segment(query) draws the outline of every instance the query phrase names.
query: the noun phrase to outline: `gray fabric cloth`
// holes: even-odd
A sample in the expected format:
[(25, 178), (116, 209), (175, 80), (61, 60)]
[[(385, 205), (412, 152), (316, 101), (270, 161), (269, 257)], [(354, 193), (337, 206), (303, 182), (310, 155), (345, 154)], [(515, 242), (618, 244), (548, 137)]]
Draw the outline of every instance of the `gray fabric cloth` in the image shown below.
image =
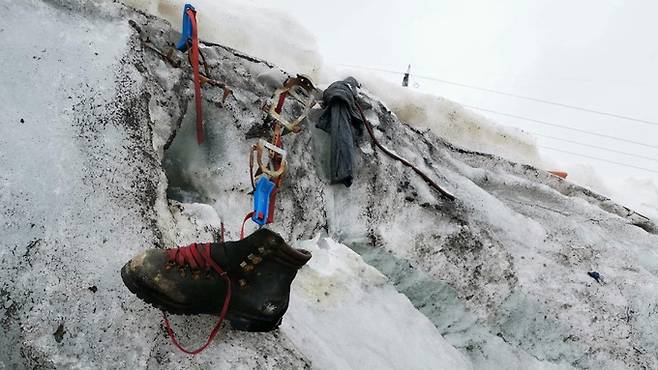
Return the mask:
[(331, 135), (330, 184), (342, 183), (348, 187), (352, 184), (354, 168), (355, 148), (358, 138), (362, 133), (362, 120), (356, 107), (358, 82), (354, 78), (350, 77), (344, 80), (332, 83), (323, 93), (323, 104), (324, 110), (321, 115), (317, 127), (323, 130)]

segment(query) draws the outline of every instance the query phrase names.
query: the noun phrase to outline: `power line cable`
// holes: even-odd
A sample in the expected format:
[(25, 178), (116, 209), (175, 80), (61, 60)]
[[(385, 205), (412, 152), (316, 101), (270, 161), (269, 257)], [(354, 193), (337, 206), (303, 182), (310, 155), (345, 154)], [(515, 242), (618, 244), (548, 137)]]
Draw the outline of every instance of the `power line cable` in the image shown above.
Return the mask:
[(538, 147), (545, 149), (563, 153), (586, 158), (600, 161), (618, 165), (625, 167), (628, 167), (646, 171), (649, 172), (658, 174), (658, 171), (646, 168), (628, 164), (614, 161), (601, 158), (587, 155), (568, 151), (551, 147), (539, 145)]
[(404, 75), (404, 73), (398, 71), (379, 68), (373, 67), (368, 67), (355, 65), (338, 63), (331, 63), (331, 64), (345, 67), (361, 69), (377, 71), (386, 73)]
[[(608, 80), (608, 81), (597, 79), (597, 80), (577, 78), (563, 77), (559, 77), (555, 78), (540, 78), (539, 81), (548, 80), (553, 81), (557, 80), (568, 81), (572, 81), (584, 83), (601, 83), (603, 82), (613, 84), (626, 84), (641, 85), (645, 86), (648, 84), (645, 82), (634, 81), (628, 80), (622, 81)], [(339, 63), (327, 63), (332, 65), (362, 69), (367, 69), (394, 74), (400, 75), (405, 73), (398, 71), (372, 67), (367, 67), (363, 66)], [(524, 78), (529, 76), (515, 75), (510, 75), (496, 74), (502, 76), (511, 77), (515, 79)], [(412, 73), (410, 76), (414, 76)]]
[(580, 142), (562, 138), (552, 136), (528, 131), (530, 134), (551, 139), (579, 145), (593, 148), (611, 152), (621, 154), (638, 158), (651, 161), (658, 162), (658, 159), (650, 157), (622, 151), (617, 150), (595, 145)]
[(554, 127), (558, 127), (564, 129), (583, 133), (610, 139), (624, 142), (642, 146), (647, 147), (654, 149), (658, 149), (658, 146), (653, 145), (609, 135), (602, 134), (572, 127), (560, 124), (550, 122), (517, 115), (506, 113), (493, 110), (470, 105), (462, 104), (462, 106), (473, 109), (491, 113), (509, 117), (528, 121), (533, 122), (540, 124)]
[[(482, 91), (558, 106), (617, 118), (652, 125), (658, 125), (658, 122), (649, 121), (612, 113), (604, 112), (582, 107), (514, 94), (486, 88), (444, 80), (428, 76), (418, 75), (414, 75), (415, 77)], [(589, 131), (522, 116), (506, 113), (474, 106), (461, 104), (465, 107), (500, 115), (565, 129), (601, 137), (647, 147), (657, 149), (657, 146)], [(642, 167), (596, 157), (541, 145), (537, 147), (545, 149), (613, 164), (637, 169), (658, 174), (658, 171)], [(530, 133), (535, 135), (585, 146), (658, 162), (658, 160), (648, 157), (625, 152), (570, 140), (536, 133)], [(405, 74), (402, 72), (377, 68), (343, 64), (336, 65), (370, 70), (401, 75)]]
[(552, 105), (587, 112), (635, 122), (654, 126), (658, 126), (658, 122), (655, 122), (618, 114), (600, 111), (573, 105), (550, 101), (542, 99), (524, 96), (500, 91), (486, 88), (482, 88), (475, 86), (439, 79), (417, 75), (414, 76), (417, 77), (436, 81), (457, 86), (474, 89), (506, 96)]
[[(658, 122), (636, 118), (624, 115), (596, 110), (569, 104), (551, 101), (544, 99), (536, 98), (502, 91), (488, 88), (441, 79), (434, 77), (415, 74), (410, 75), (419, 78), (457, 86), (505, 96), (537, 102), (590, 113), (606, 116), (654, 126), (658, 126)], [(363, 69), (396, 74), (403, 75), (405, 74), (402, 72), (377, 68), (344, 64), (335, 64), (341, 66)]]

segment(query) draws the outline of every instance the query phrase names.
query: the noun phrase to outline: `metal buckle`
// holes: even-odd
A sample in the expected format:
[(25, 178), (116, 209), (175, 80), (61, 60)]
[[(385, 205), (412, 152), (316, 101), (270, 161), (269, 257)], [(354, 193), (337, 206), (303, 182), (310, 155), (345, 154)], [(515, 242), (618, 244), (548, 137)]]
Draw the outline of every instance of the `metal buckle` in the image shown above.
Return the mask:
[[(301, 130), (300, 125), (302, 121), (306, 118), (312, 108), (317, 104), (320, 92), (313, 84), (309, 78), (303, 75), (298, 75), (294, 78), (290, 78), (285, 82), (283, 87), (276, 90), (273, 99), (274, 104), (270, 104), (267, 110), (268, 116), (282, 125), (289, 131), (297, 133)], [(290, 96), (304, 106), (301, 115), (291, 121), (284, 118), (280, 112), (283, 107), (281, 106), (281, 110), (277, 113), (278, 103), (285, 92), (283, 99)]]

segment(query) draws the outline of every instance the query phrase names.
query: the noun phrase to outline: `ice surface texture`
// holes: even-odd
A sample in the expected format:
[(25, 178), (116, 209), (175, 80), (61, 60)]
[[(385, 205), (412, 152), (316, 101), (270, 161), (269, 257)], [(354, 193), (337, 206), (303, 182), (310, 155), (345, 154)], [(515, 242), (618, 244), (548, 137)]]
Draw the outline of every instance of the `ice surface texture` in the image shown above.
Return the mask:
[[(270, 64), (224, 47), (202, 47), (215, 78), (226, 82), (235, 93), (223, 104), (221, 88), (203, 88), (207, 141), (201, 148), (194, 142), (191, 75), (183, 55), (177, 54), (184, 68), (173, 68), (140, 42), (139, 33), (164, 51), (178, 36), (166, 22), (105, 1), (74, 6), (65, 1), (25, 1), (19, 8), (7, 0), (0, 0), (6, 23), (0, 26), (4, 49), (0, 56), (0, 226), (0, 368), (269, 368), (342, 367), (363, 368), (364, 363), (398, 367), (412, 355), (417, 359), (409, 368), (619, 368), (657, 368), (658, 322), (658, 256), (655, 224), (601, 196), (531, 166), (464, 149), (404, 123), (366, 89), (362, 99), (379, 140), (420, 167), (459, 198), (455, 203), (444, 201), (410, 171), (375, 150), (366, 139), (359, 144), (356, 180), (350, 189), (327, 185), (328, 137), (308, 121), (302, 133), (283, 137), (291, 165), (278, 198), (275, 231), (314, 250), (318, 259), (301, 271), (293, 287), (293, 304), (281, 330), (265, 334), (240, 333), (225, 328), (207, 351), (193, 359), (173, 350), (162, 328), (159, 313), (134, 297), (122, 285), (117, 271), (138, 250), (214, 239), (219, 218), (225, 221), (228, 240), (237, 238), (240, 221), (250, 207), (246, 154), (257, 137), (267, 137), (260, 108), (287, 75)], [(214, 321), (213, 317), (174, 318), (183, 342), (198, 342)], [(607, 285), (597, 284), (586, 274), (593, 269), (603, 274)], [(390, 349), (403, 341), (414, 348)], [(307, 244), (320, 233), (338, 242), (321, 238)], [(343, 246), (362, 253), (364, 261)], [(389, 277), (389, 283), (366, 262)], [(391, 339), (404, 328), (415, 328)]]

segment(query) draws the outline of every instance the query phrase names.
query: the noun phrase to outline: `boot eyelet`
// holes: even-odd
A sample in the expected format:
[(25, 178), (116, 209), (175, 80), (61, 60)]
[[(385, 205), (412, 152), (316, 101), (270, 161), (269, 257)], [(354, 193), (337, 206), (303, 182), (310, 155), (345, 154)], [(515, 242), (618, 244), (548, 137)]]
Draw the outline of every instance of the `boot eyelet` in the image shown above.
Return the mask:
[(256, 265), (262, 262), (262, 257), (258, 256), (259, 255), (249, 254), (247, 258), (255, 265)]
[(185, 278), (186, 276), (186, 272), (184, 267), (180, 267), (179, 266), (178, 271), (181, 277)]
[(199, 280), (201, 276), (201, 271), (197, 270), (193, 270), (195, 271), (192, 271), (192, 278), (195, 280)]
[(254, 270), (254, 265), (248, 264), (248, 263), (244, 261), (240, 263), (240, 266), (244, 272), (250, 272)]

